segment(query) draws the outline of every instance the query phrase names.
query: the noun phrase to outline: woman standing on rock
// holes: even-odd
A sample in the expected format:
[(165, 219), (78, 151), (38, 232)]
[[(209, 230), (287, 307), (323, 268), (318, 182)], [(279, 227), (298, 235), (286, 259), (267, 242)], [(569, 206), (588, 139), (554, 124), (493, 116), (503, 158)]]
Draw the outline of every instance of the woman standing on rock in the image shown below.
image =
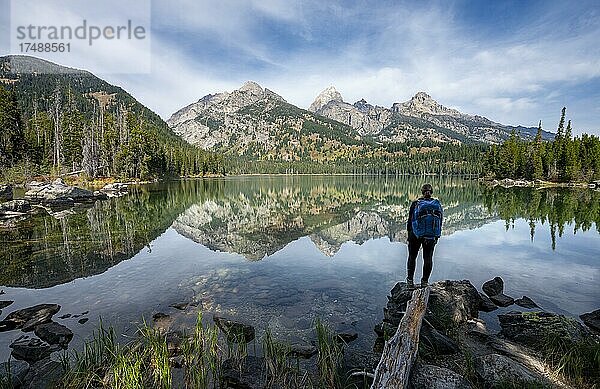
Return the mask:
[(422, 196), (411, 204), (407, 223), (408, 241), (407, 283), (410, 288), (414, 288), (414, 281), (413, 281), (418, 253), (422, 245), (423, 248), (423, 272), (421, 280), (421, 287), (426, 287), (433, 268), (433, 252), (438, 239), (441, 235), (441, 231), (443, 216), (443, 212), (442, 207), (438, 199), (432, 198), (433, 189), (430, 184), (424, 184), (421, 188)]

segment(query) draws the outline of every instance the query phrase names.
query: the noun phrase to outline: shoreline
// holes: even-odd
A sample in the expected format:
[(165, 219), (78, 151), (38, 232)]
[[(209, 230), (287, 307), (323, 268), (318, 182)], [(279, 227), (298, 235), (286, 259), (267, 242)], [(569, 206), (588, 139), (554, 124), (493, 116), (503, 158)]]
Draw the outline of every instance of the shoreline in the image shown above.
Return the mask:
[[(318, 319), (314, 322), (316, 338), (298, 343), (283, 341), (267, 329), (260, 334), (251, 325), (203, 308), (196, 300), (186, 301), (171, 306), (173, 310), (155, 313), (137, 332), (137, 336), (119, 345), (113, 342), (121, 336), (100, 323), (93, 337), (84, 343), (98, 349), (103, 356), (92, 365), (82, 365), (80, 350), (68, 349), (68, 358), (52, 359), (51, 354), (66, 348), (74, 335), (68, 328), (53, 321), (53, 316), (59, 314), (60, 305), (50, 304), (22, 309), (11, 313), (2, 323), (6, 325), (15, 322), (12, 331), (27, 330), (22, 326), (30, 326), (42, 342), (19, 338), (11, 346), (14, 356), (10, 369), (19, 368), (21, 373), (15, 374), (27, 388), (33, 380), (49, 383), (56, 382), (73, 387), (84, 387), (94, 381), (102, 387), (115, 378), (121, 362), (140, 364), (140, 372), (148, 379), (157, 378), (152, 362), (159, 350), (164, 364), (162, 372), (168, 375), (169, 387), (179, 387), (185, 374), (193, 374), (197, 360), (192, 356), (208, 349), (196, 349), (210, 339), (221, 346), (211, 352), (212, 369), (210, 379), (238, 387), (263, 388), (267, 378), (281, 383), (294, 382), (289, 388), (312, 388), (325, 377), (329, 382), (352, 382), (355, 389), (368, 385), (383, 350), (383, 343), (393, 335), (403, 319), (407, 303), (414, 295), (405, 282), (397, 282), (389, 293), (387, 305), (383, 309), (383, 320), (373, 328), (377, 337), (371, 349), (347, 347), (362, 334), (352, 330), (333, 330), (335, 323), (327, 323)], [(428, 308), (420, 333), (418, 356), (410, 380), (414, 388), (428, 388), (448, 382), (461, 383), (455, 387), (476, 389), (492, 387), (592, 388), (600, 370), (589, 371), (592, 355), (570, 361), (566, 372), (557, 371), (562, 356), (552, 344), (545, 345), (548, 336), (560, 336), (570, 349), (580, 353), (600, 351), (599, 310), (580, 316), (586, 326), (574, 318), (548, 312), (526, 297), (515, 300), (503, 294), (504, 283), (499, 276), (482, 284), (482, 293), (467, 280), (442, 280), (431, 284)], [(478, 317), (480, 312), (491, 312), (500, 307), (508, 307), (514, 303), (521, 308), (496, 315), (502, 329), (498, 332), (488, 330), (486, 322)], [(196, 314), (196, 324), (183, 329), (176, 325), (179, 317)], [(269, 366), (275, 359), (285, 367), (286, 373), (269, 370)], [(327, 355), (332, 365), (322, 366), (320, 362)], [(35, 324), (28, 320), (28, 315), (36, 318)], [(115, 353), (119, 358), (110, 358)]]

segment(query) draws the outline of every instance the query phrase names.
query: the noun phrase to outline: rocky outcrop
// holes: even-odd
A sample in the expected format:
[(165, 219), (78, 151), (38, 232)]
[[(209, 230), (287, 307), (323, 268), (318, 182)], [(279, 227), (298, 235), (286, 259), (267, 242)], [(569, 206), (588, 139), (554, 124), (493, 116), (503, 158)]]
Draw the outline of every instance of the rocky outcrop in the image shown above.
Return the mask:
[(342, 95), (338, 92), (334, 86), (330, 86), (324, 90), (318, 95), (309, 108), (310, 111), (319, 113), (319, 111), (326, 105), (332, 102), (342, 103), (343, 101)]
[[(563, 340), (572, 341), (598, 342), (577, 321), (562, 316), (543, 312), (512, 312), (506, 315), (499, 315), (502, 330), (499, 335), (489, 332), (484, 321), (477, 318), (477, 307), (481, 307), (482, 297), (468, 281), (451, 281), (447, 280), (431, 284), (431, 294), (437, 294), (436, 301), (428, 304), (428, 316), (424, 319), (419, 340), (419, 358), (413, 370), (409, 388), (436, 388), (503, 387), (508, 384), (514, 387), (570, 387), (549, 372), (555, 369), (548, 364), (548, 356), (541, 342), (549, 336), (559, 336)], [(395, 332), (412, 293), (403, 282), (396, 284), (388, 298), (388, 303), (384, 310), (384, 321), (376, 326), (375, 331), (378, 335), (374, 350), (381, 349), (385, 338), (391, 337)], [(503, 288), (494, 288), (493, 293), (503, 292)]]
[[(470, 319), (477, 317), (480, 303), (479, 294), (475, 288), (468, 280), (456, 281), (445, 280), (433, 283), (430, 287), (431, 289), (429, 297), (428, 308), (420, 333), (421, 341), (426, 347), (442, 354), (452, 354), (458, 352), (458, 344), (443, 333), (465, 323)], [(380, 353), (383, 340), (394, 335), (406, 308), (407, 302), (411, 299), (413, 291), (405, 282), (398, 282), (391, 291), (387, 304), (384, 310), (384, 320), (374, 328), (378, 336), (374, 349)]]
[(332, 85), (319, 94), (308, 110), (347, 125), (357, 130), (361, 136), (377, 134), (381, 132), (391, 117), (390, 111), (382, 107), (376, 107), (369, 104), (363, 99), (353, 105), (343, 101), (341, 94)]
[(105, 195), (99, 194), (95, 194), (94, 192), (65, 184), (63, 180), (59, 178), (50, 184), (38, 185), (33, 187), (25, 193), (25, 199), (35, 202), (39, 202), (51, 205), (64, 205), (68, 206), (69, 204), (87, 202), (91, 202), (105, 198)]
[(425, 114), (454, 116), (459, 117), (463, 115), (457, 110), (448, 108), (440, 104), (431, 97), (431, 96), (424, 92), (418, 92), (408, 101), (401, 103), (393, 103), (391, 110), (408, 116), (413, 116)]

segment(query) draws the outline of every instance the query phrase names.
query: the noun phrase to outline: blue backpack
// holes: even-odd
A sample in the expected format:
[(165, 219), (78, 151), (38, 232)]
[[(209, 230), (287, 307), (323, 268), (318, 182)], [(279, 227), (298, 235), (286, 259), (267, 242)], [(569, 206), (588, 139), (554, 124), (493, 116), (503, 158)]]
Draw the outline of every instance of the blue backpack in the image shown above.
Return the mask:
[(419, 199), (414, 209), (412, 217), (412, 226), (413, 232), (417, 238), (433, 239), (438, 238), (441, 236), (443, 213), (442, 207), (439, 200), (431, 198), (432, 199)]

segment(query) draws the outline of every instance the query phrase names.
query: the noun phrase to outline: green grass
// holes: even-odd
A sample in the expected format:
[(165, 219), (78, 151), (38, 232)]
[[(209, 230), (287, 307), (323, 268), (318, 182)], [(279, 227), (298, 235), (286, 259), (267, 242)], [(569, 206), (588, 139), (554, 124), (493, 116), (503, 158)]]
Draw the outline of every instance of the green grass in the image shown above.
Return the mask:
[(326, 388), (336, 388), (340, 386), (340, 370), (343, 353), (343, 343), (339, 341), (335, 335), (328, 326), (323, 323), (320, 319), (316, 319), (315, 326), (317, 341), (319, 378), (322, 386)]
[(220, 376), (219, 371), (223, 356), (222, 349), (219, 344), (219, 333), (217, 328), (213, 326), (208, 326), (205, 328), (202, 322), (202, 314), (200, 311), (197, 317), (196, 324), (192, 334), (183, 341), (183, 353), (186, 385), (195, 388), (208, 388), (211, 382), (217, 382)]
[(61, 362), (65, 371), (65, 375), (63, 379), (64, 388), (93, 387), (103, 385), (103, 379), (109, 367), (115, 363), (117, 356), (121, 354), (120, 347), (116, 341), (113, 327), (105, 328), (101, 319), (98, 328), (94, 333), (92, 339), (84, 344), (82, 351), (73, 351), (70, 355), (66, 353), (62, 356)]
[(553, 367), (556, 373), (566, 378), (579, 387), (596, 388), (600, 388), (600, 343), (592, 339), (586, 339), (575, 342), (565, 337), (555, 334), (549, 334), (541, 344), (541, 350), (545, 357), (547, 362)]
[[(139, 328), (137, 337), (124, 344), (118, 344), (113, 327), (105, 328), (101, 321), (91, 340), (85, 343), (81, 351), (73, 351), (62, 355), (62, 362), (65, 373), (61, 383), (61, 388), (96, 388), (129, 389), (148, 388), (171, 389), (173, 385), (173, 372), (167, 342), (166, 335), (144, 323)], [(291, 355), (291, 345), (275, 339), (270, 330), (267, 329), (261, 339), (262, 353), (267, 388), (311, 389), (317, 387), (330, 389), (337, 388), (358, 388), (349, 378), (342, 384), (341, 367), (344, 345), (323, 321), (317, 320), (315, 326), (317, 348), (318, 384), (313, 381), (313, 377), (306, 371), (300, 368), (300, 359)], [(215, 325), (203, 325), (201, 312), (199, 311), (195, 326), (189, 334), (184, 333), (181, 348), (181, 359), (185, 387), (199, 389), (218, 388), (221, 382), (221, 366), (225, 359), (233, 358), (241, 372), (248, 353), (247, 344), (243, 340), (235, 345), (228, 341)]]

